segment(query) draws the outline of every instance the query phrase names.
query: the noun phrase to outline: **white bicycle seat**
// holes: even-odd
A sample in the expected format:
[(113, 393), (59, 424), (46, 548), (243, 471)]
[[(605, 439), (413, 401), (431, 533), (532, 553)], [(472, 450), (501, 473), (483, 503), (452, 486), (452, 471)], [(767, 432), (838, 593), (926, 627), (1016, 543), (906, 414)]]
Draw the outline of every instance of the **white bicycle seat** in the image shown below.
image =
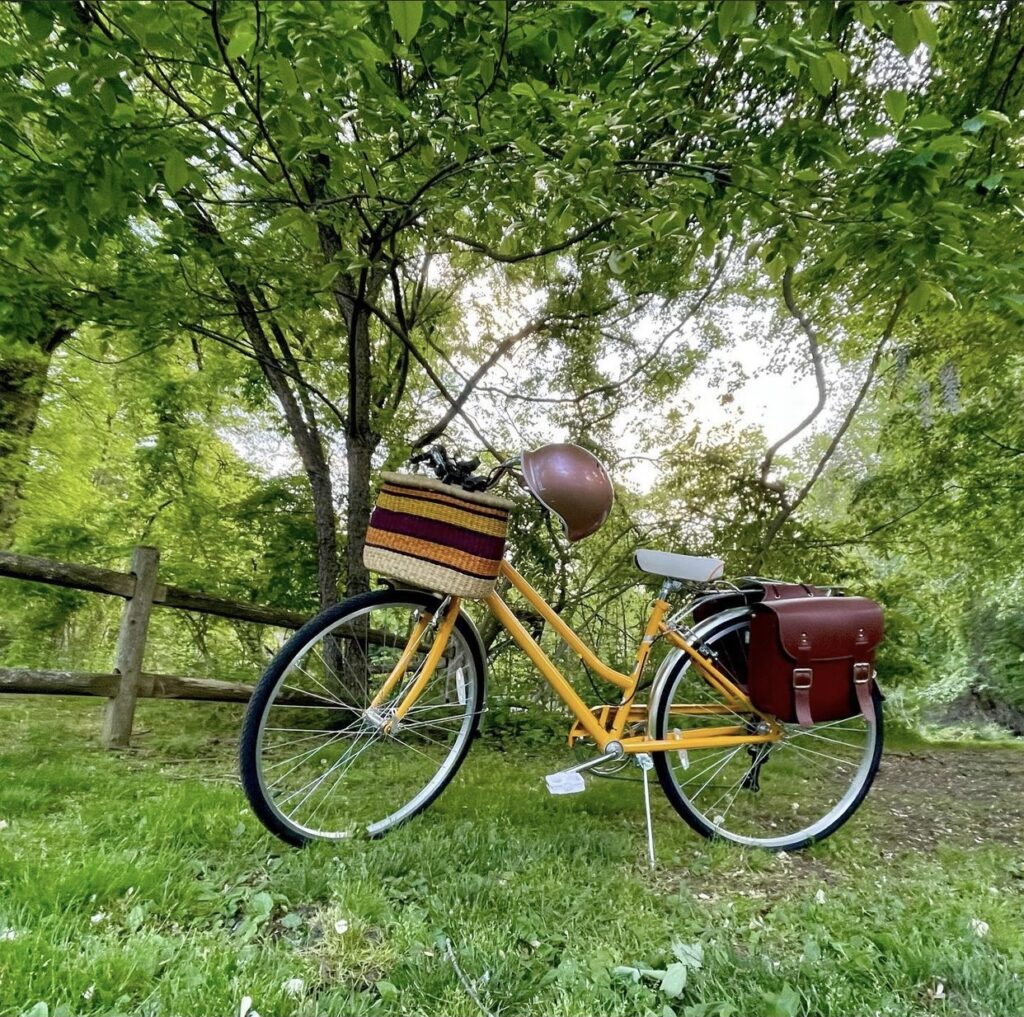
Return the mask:
[(635, 561), (638, 568), (646, 573), (687, 582), (705, 583), (719, 578), (723, 575), (724, 561), (714, 557), (702, 557), (685, 555), (648, 549), (638, 549), (635, 553)]

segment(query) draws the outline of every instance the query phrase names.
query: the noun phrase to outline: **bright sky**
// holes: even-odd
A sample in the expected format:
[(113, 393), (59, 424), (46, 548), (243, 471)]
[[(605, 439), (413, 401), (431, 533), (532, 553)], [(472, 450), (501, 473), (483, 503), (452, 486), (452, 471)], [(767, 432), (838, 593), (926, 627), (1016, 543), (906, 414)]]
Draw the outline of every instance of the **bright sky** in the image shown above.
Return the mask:
[[(736, 312), (726, 312), (730, 333), (740, 337), (727, 350), (710, 353), (706, 364), (682, 385), (674, 402), (678, 407), (695, 406), (700, 417), (700, 431), (705, 434), (720, 426), (757, 427), (764, 432), (767, 446), (786, 433), (808, 414), (818, 398), (813, 378), (809, 371), (779, 368), (771, 363), (773, 352), (767, 315)], [(224, 435), (244, 457), (271, 476), (299, 472), (301, 467), (290, 440), (279, 435), (269, 422), (250, 419), (245, 426)], [(531, 419), (522, 402), (509, 403), (497, 397), (486, 397), (469, 406), (485, 434), (489, 429), (487, 420)], [(649, 433), (659, 425), (651, 413), (626, 413), (619, 419), (620, 454), (626, 459), (641, 452), (639, 441), (630, 437)], [(629, 483), (641, 491), (649, 488), (657, 477), (658, 465), (644, 458), (619, 464), (613, 471), (616, 481)], [(515, 372), (507, 373), (514, 360), (488, 375), (486, 382), (515, 392)], [(540, 421), (543, 415), (540, 409), (534, 418), (536, 429), (524, 424), (526, 442), (531, 430), (542, 440), (562, 440), (565, 436), (548, 429)], [(733, 402), (723, 403), (720, 398), (728, 389), (728, 379), (735, 376), (738, 367), (747, 380), (733, 391)], [(696, 345), (700, 323), (693, 322), (680, 340)], [(336, 472), (344, 462), (342, 448), (332, 450)], [(459, 450), (468, 454), (476, 449)]]

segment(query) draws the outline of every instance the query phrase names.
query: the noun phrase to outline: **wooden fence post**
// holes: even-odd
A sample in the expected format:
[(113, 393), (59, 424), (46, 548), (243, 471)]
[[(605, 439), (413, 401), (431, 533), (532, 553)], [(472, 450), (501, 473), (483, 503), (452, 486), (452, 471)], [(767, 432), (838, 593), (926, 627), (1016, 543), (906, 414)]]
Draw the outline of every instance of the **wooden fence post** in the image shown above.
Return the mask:
[(109, 749), (129, 748), (136, 702), (138, 696), (149, 621), (157, 582), (159, 550), (151, 547), (137, 546), (133, 551), (132, 570), (135, 576), (134, 594), (125, 601), (122, 613), (114, 666), (120, 677), (117, 694), (108, 700), (105, 710), (102, 734), (103, 745)]

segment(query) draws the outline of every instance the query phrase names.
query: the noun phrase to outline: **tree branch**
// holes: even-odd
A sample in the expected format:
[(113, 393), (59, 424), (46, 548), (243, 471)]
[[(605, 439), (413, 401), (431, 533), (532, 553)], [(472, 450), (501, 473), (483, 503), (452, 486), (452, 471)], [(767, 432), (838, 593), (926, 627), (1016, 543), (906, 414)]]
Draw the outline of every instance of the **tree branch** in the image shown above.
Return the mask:
[(421, 448), (438, 439), (461, 409), (480, 381), (495, 363), (517, 344), (538, 331), (545, 325), (545, 319), (536, 319), (529, 322), (516, 332), (499, 342), (488, 356), (468, 378), (460, 392), (451, 403), (449, 409), (439, 420), (411, 444), (413, 449)]
[(769, 484), (768, 475), (774, 458), (779, 449), (807, 428), (817, 417), (825, 406), (827, 391), (818, 335), (811, 322), (795, 303), (792, 291), (793, 267), (789, 266), (785, 271), (782, 281), (782, 289), (785, 302), (792, 316), (796, 319), (807, 338), (818, 392), (818, 400), (813, 410), (797, 426), (776, 442), (766, 452), (760, 468), (760, 482), (764, 487), (782, 492), (782, 486)]
[(865, 379), (838, 429), (806, 482), (791, 502), (785, 502), (770, 524), (758, 550), (757, 563), (759, 567), (767, 550), (785, 523), (804, 501), (834, 455), (870, 389), (883, 353), (905, 303), (907, 294), (905, 289), (898, 297), (870, 361)]
[(561, 242), (534, 250), (512, 254), (504, 254), (480, 242), (455, 234), (446, 235), (445, 239), (454, 241), (472, 250), (483, 254), (494, 261), (507, 264), (519, 263), (566, 250), (596, 233), (612, 222), (614, 217), (608, 216), (592, 224)]

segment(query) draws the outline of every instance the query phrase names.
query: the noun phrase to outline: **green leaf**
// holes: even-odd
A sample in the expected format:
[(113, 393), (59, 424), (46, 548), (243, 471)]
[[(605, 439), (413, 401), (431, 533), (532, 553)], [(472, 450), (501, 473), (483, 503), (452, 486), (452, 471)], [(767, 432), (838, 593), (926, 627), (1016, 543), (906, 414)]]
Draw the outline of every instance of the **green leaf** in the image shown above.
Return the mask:
[(267, 227), (267, 232), (274, 232), (298, 224), (300, 220), (305, 219), (305, 214), (302, 209), (295, 207), (291, 207), (270, 220)]
[(375, 983), (375, 986), (382, 1000), (394, 1000), (398, 998), (399, 994), (399, 989), (391, 982), (386, 980), (382, 980)]
[(822, 95), (826, 95), (830, 93), (832, 87), (833, 79), (831, 68), (827, 60), (823, 57), (815, 56), (809, 60), (809, 67), (811, 82), (816, 92)]
[(832, 51), (825, 54), (827, 60), (834, 76), (841, 84), (845, 85), (847, 81), (849, 73), (849, 63), (846, 57), (841, 53), (837, 51)]
[(276, 64), (278, 75), (285, 92), (290, 95), (295, 94), (298, 90), (298, 83), (297, 78), (289, 60), (283, 57), (279, 57)]
[(799, 993), (786, 982), (779, 993), (764, 993), (767, 1005), (764, 1012), (768, 1017), (796, 1017), (800, 1012), (802, 999)]
[(244, 26), (237, 31), (232, 37), (228, 44), (226, 51), (229, 58), (234, 59), (249, 51), (256, 39), (255, 33), (248, 26)]
[(1011, 122), (1010, 118), (1000, 111), (987, 109), (980, 111), (972, 117), (964, 121), (962, 125), (962, 130), (968, 133), (977, 133), (985, 126), (1008, 126)]
[(723, 38), (732, 33), (735, 29), (745, 27), (753, 23), (756, 17), (757, 9), (756, 0), (722, 0), (718, 8), (717, 21), (719, 36)]
[(44, 85), (48, 88), (52, 88), (59, 84), (65, 83), (69, 82), (75, 78), (78, 72), (76, 68), (67, 65), (63, 65), (50, 69), (44, 76)]
[(388, 0), (388, 8), (392, 23), (399, 36), (404, 43), (409, 44), (417, 34), (421, 23), (423, 8), (422, 0)]
[(671, 998), (676, 998), (680, 996), (685, 988), (687, 980), (688, 968), (685, 963), (677, 962), (668, 965), (660, 986), (662, 992)]
[(743, 27), (753, 24), (757, 13), (757, 5), (756, 0), (735, 0), (735, 4), (739, 11), (736, 17), (736, 24)]
[(941, 114), (935, 113), (929, 113), (921, 116), (912, 121), (909, 126), (924, 130), (948, 130), (953, 126), (951, 121), (946, 117)]
[(899, 90), (889, 90), (885, 93), (884, 100), (884, 105), (890, 117), (896, 124), (903, 120), (907, 106), (907, 96), (906, 92)]
[(318, 275), (318, 289), (327, 289), (342, 270), (340, 264), (336, 263), (331, 263), (323, 268)]
[(923, 310), (928, 303), (931, 295), (931, 287), (928, 282), (924, 281), (917, 285), (913, 291), (909, 294), (907, 301), (907, 309), (912, 313)]
[(608, 256), (607, 262), (610, 269), (615, 275), (620, 275), (627, 271), (633, 261), (632, 255), (628, 252), (616, 251), (611, 251)]
[(639, 982), (642, 974), (640, 969), (636, 967), (621, 965), (612, 969), (612, 974), (616, 976), (629, 978), (634, 982)]
[(104, 81), (98, 92), (98, 99), (101, 107), (108, 116), (112, 115), (117, 105), (117, 97), (112, 85), (109, 81)]
[(702, 966), (704, 957), (703, 946), (699, 943), (690, 943), (674, 942), (672, 945), (672, 950), (678, 961), (693, 969), (698, 969)]
[(891, 12), (892, 22), (892, 40), (904, 57), (909, 57), (918, 45), (918, 34), (916, 25), (908, 12), (898, 7), (894, 7)]
[(173, 150), (168, 155), (164, 164), (164, 179), (171, 193), (175, 193), (181, 190), (188, 183), (189, 175), (189, 166), (183, 154), (178, 150)]
[(937, 28), (926, 7), (920, 6), (913, 10), (911, 16), (919, 38), (930, 50), (934, 50), (938, 42)]

